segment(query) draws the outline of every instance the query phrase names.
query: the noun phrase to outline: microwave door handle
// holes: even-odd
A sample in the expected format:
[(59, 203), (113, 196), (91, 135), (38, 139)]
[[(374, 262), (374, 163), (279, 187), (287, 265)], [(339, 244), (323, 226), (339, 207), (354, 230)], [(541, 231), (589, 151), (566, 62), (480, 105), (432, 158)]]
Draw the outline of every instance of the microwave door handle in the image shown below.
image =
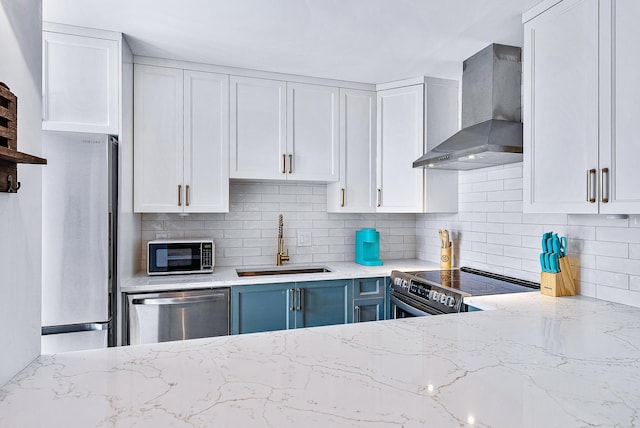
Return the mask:
[(187, 304), (207, 302), (222, 300), (227, 297), (224, 293), (201, 296), (175, 297), (170, 298), (166, 297), (154, 298), (138, 298), (132, 299), (131, 303), (134, 305), (164, 305)]

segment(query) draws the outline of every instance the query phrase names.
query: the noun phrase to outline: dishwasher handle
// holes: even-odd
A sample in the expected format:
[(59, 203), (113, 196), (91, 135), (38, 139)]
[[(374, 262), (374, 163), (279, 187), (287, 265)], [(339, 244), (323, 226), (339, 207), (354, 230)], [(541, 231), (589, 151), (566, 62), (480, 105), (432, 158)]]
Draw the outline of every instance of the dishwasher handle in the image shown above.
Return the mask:
[(207, 302), (215, 301), (224, 299), (227, 297), (225, 293), (218, 293), (214, 294), (197, 296), (175, 297), (142, 298), (135, 298), (131, 300), (131, 305), (168, 305), (187, 304)]

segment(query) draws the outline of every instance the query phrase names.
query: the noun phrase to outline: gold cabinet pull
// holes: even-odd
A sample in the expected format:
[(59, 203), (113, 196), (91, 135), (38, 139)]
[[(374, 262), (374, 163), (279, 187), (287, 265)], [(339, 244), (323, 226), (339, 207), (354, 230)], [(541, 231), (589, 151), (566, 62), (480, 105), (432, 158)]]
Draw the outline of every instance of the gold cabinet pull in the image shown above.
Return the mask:
[(609, 176), (609, 169), (604, 167), (601, 171), (601, 196), (602, 194), (601, 202), (604, 203), (608, 203), (609, 201), (609, 189), (610, 185)]
[(344, 207), (345, 205), (345, 189), (343, 188), (341, 188), (341, 207)]
[(286, 172), (286, 154), (283, 154), (282, 156), (283, 160), (282, 169), (282, 173), (285, 174)]
[(291, 154), (289, 154), (289, 174), (293, 173), (292, 172), (293, 155)]
[(588, 169), (587, 172), (587, 202), (591, 203), (595, 203), (597, 201), (595, 193), (596, 181), (596, 173), (597, 173), (596, 169)]
[(181, 195), (182, 191), (182, 186), (180, 185), (178, 185), (178, 206), (182, 206), (182, 199)]
[(186, 185), (186, 206), (189, 206), (190, 204), (190, 186), (188, 185)]

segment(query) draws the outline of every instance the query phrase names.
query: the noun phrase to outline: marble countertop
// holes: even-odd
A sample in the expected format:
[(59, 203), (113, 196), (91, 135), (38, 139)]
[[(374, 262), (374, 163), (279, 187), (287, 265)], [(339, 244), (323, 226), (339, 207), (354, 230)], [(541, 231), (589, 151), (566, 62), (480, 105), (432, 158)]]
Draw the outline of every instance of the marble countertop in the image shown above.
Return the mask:
[(208, 427), (212, 426), (265, 427), (429, 426), (434, 427), (539, 427), (632, 426), (640, 424), (640, 309), (579, 296), (554, 299), (536, 292), (472, 298), (470, 302), (496, 308), (488, 311), (293, 330), (42, 356), (0, 389), (0, 427)]
[[(208, 274), (150, 276), (142, 273), (124, 282), (121, 288), (121, 292), (142, 292), (204, 288), (229, 287), (233, 285), (312, 281), (389, 276), (392, 270), (410, 271), (415, 270), (438, 270), (440, 265), (416, 259), (408, 260), (388, 260), (381, 266), (365, 266), (351, 262), (331, 262), (299, 265), (295, 264), (288, 264), (282, 269), (291, 269), (301, 267), (328, 267), (332, 272), (317, 274), (272, 275), (245, 277), (239, 277), (236, 272), (236, 267), (215, 267), (213, 273)], [(265, 269), (275, 268), (274, 266), (254, 266), (255, 269)], [(241, 266), (244, 271), (253, 267)]]

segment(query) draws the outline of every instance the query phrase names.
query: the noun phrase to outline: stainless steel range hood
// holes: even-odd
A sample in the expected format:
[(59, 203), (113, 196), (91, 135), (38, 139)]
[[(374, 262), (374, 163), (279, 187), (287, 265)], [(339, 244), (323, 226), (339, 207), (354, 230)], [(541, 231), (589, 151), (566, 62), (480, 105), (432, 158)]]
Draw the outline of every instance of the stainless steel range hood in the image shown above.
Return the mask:
[(492, 44), (463, 62), (462, 91), (462, 129), (439, 145), (415, 161), (413, 167), (426, 167), (431, 169), (468, 170), (522, 161), (521, 85), (521, 48), (496, 44)]

